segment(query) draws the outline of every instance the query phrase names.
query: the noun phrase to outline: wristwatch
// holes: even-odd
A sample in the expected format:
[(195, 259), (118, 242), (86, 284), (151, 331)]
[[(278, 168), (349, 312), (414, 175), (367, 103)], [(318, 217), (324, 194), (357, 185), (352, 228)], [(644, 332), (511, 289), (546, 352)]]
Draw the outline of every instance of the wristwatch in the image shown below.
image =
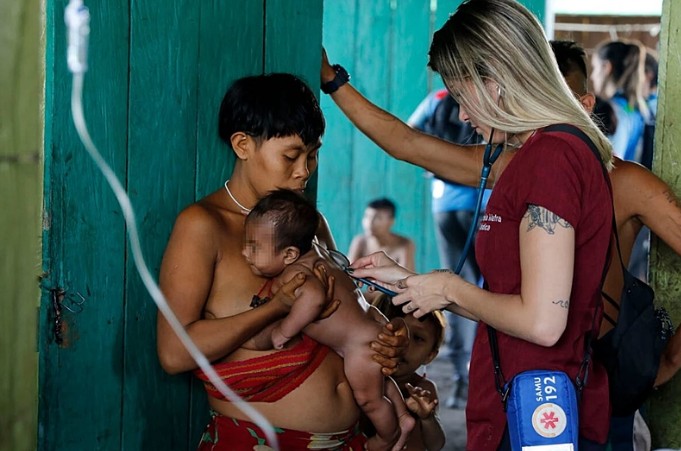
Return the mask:
[(326, 94), (331, 94), (338, 90), (341, 86), (345, 84), (350, 80), (350, 76), (344, 67), (338, 64), (335, 64), (332, 66), (335, 71), (335, 75), (334, 79), (321, 85), (321, 90)]

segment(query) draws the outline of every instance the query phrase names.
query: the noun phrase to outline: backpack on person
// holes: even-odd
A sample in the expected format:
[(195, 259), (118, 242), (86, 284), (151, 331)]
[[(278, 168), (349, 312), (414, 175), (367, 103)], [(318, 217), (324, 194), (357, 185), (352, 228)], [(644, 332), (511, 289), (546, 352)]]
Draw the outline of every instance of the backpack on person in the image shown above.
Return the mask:
[(423, 125), (423, 131), (431, 135), (437, 136), (447, 141), (459, 144), (477, 144), (482, 141), (470, 124), (459, 119), (459, 105), (453, 97), (447, 94), (444, 94), (430, 116)]
[(613, 416), (627, 416), (633, 414), (645, 401), (652, 391), (659, 367), (662, 354), (670, 337), (673, 333), (673, 327), (667, 311), (663, 308), (656, 308), (654, 304), (654, 292), (652, 288), (634, 276), (627, 270), (622, 261), (617, 233), (615, 228), (616, 243), (624, 282), (619, 304), (604, 292), (603, 297), (620, 312), (616, 321), (604, 313), (604, 319), (615, 325), (613, 329), (594, 342), (595, 358), (603, 363), (608, 373), (611, 405)]

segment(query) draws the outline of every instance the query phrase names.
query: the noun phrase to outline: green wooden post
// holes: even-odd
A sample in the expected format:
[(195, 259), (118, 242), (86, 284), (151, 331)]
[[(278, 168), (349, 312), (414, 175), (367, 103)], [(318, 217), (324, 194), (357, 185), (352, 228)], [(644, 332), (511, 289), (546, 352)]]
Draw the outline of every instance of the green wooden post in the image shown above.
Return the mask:
[[(427, 65), (432, 25), (430, 4), (421, 0), (401, 0), (397, 4), (391, 31), (391, 45), (389, 58), (391, 69), (388, 87), (390, 95), (390, 111), (406, 121), (417, 106), (428, 95), (428, 72)], [(389, 158), (386, 167), (386, 178), (384, 188), (391, 193), (400, 193), (394, 200), (398, 205), (396, 228), (405, 235), (412, 238), (416, 243), (416, 261), (423, 271), (438, 267), (434, 229), (431, 211), (431, 180), (423, 169), (394, 159)], [(415, 16), (422, 19), (414, 20)]]
[[(324, 43), (332, 62), (342, 63), (351, 74), (351, 82), (372, 101), (406, 120), (418, 103), (427, 94), (428, 82), (425, 66), (431, 26), (429, 2), (376, 0), (378, 1), (326, 2), (324, 14)], [(320, 210), (326, 214), (340, 249), (346, 252), (353, 236), (361, 231), (361, 219), (366, 203), (373, 198), (386, 196), (393, 199), (399, 207), (395, 230), (411, 237), (417, 243), (417, 266), (425, 269), (436, 266), (436, 253), (434, 247), (425, 245), (425, 234), (432, 232), (429, 220), (428, 186), (422, 170), (392, 159), (352, 126), (328, 97), (324, 96), (321, 102), (327, 121), (327, 131), (320, 164), (318, 197)]]
[[(151, 0), (136, 0), (131, 4), (130, 33), (129, 117), (127, 174), (129, 194), (136, 211), (143, 252), (152, 274), (158, 274), (163, 251), (177, 213), (194, 200), (197, 136), (196, 132), (200, 9), (192, 1), (158, 2)], [(156, 308), (141, 281), (131, 258), (126, 258), (125, 327), (123, 334), (123, 374), (124, 386), (121, 449), (189, 449), (197, 444), (197, 436), (189, 437), (190, 407), (190, 375), (171, 377), (164, 373), (157, 361), (155, 339)]]
[[(665, 0), (663, 6), (660, 42), (660, 93), (657, 117), (653, 170), (670, 185), (678, 197), (681, 193), (681, 168), (678, 163), (681, 158), (681, 152), (677, 144), (681, 141), (681, 128), (676, 120), (681, 112), (681, 92), (677, 82), (681, 76), (681, 62), (678, 57), (678, 49), (681, 44), (681, 5), (678, 1)], [(653, 447), (681, 448), (681, 377), (677, 374), (673, 379), (658, 390), (651, 397), (648, 414), (653, 440)], [(651, 250), (650, 263), (651, 282), (656, 294), (656, 302), (665, 307), (670, 313), (675, 325), (681, 324), (681, 278), (681, 258), (659, 240), (654, 238)]]
[[(346, 251), (356, 224), (349, 208), (355, 205), (351, 188), (353, 182), (352, 163), (354, 156), (353, 145), (358, 132), (328, 96), (322, 95), (320, 102), (327, 124), (319, 159), (317, 200), (319, 210), (326, 216), (339, 249)], [(356, 17), (358, 8), (357, 1), (348, 1), (332, 2), (326, 1), (324, 5), (323, 22), (323, 44), (332, 62), (341, 62), (351, 74), (351, 82), (355, 84), (354, 68), (355, 70), (354, 57), (357, 38), (357, 28)], [(340, 213), (341, 207), (348, 210)]]
[(0, 445), (1, 451), (28, 451), (36, 448), (37, 406), (37, 351), (36, 346), (37, 310), (39, 297), (38, 280), (40, 260), (42, 161), (40, 105), (42, 101), (43, 68), (41, 62), (43, 47), (40, 37), (41, 17), (39, 0), (18, 2), (2, 0), (0, 4), (0, 16), (4, 18), (0, 38), (0, 109), (0, 210), (0, 281), (3, 293), (0, 297)]

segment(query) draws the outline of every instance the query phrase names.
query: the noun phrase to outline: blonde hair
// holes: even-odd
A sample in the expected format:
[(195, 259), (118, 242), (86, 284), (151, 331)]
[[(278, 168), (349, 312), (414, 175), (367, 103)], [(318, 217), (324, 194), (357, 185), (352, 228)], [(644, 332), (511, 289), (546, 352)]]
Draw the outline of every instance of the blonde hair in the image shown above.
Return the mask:
[[(567, 123), (579, 127), (594, 143), (599, 150), (602, 160), (609, 170), (612, 166), (612, 146), (605, 136), (596, 126), (570, 90), (560, 72), (549, 44), (537, 19), (525, 8), (514, 0), (468, 0), (463, 2), (441, 29), (434, 34), (429, 54), (429, 66), (440, 74), (445, 84), (463, 107), (482, 122), (504, 133), (517, 134), (561, 123)], [(501, 102), (491, 94), (489, 87), (492, 82), (498, 86)], [(473, 95), (462, 90), (462, 82), (471, 82), (474, 90)]]

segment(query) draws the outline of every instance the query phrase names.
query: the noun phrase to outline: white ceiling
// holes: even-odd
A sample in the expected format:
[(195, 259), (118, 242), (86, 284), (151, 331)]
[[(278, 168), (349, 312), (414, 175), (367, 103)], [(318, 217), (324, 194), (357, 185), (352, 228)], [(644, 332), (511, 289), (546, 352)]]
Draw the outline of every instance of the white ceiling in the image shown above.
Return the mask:
[(547, 10), (551, 11), (555, 14), (573, 14), (596, 15), (648, 15), (657, 16), (661, 15), (663, 0), (596, 0), (547, 0)]

